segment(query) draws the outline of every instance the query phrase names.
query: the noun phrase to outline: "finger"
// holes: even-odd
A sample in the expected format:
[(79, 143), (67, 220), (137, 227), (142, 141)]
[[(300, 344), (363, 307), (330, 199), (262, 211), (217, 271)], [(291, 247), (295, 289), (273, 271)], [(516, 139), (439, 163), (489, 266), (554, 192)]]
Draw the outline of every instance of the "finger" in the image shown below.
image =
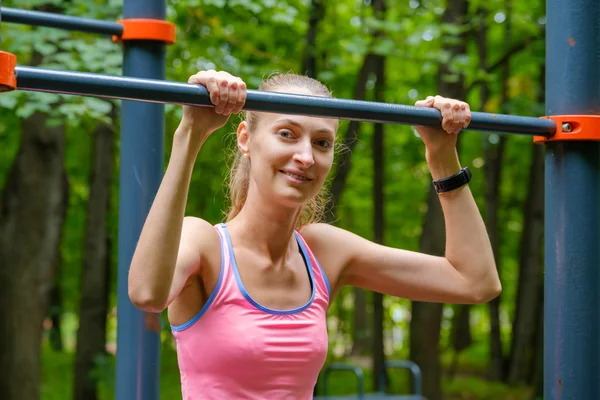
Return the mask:
[(206, 84), (206, 80), (212, 71), (213, 70), (209, 70), (207, 71), (200, 71), (195, 74), (190, 76), (188, 80), (188, 83), (193, 84), (200, 84), (204, 85)]
[(442, 104), (440, 104), (439, 110), (441, 111), (442, 115), (442, 127), (446, 132), (450, 133), (453, 129), (453, 113), (452, 106), (449, 102), (445, 102)]
[(210, 95), (210, 99), (212, 104), (217, 108), (219, 104), (219, 90), (216, 76), (213, 74), (207, 73), (203, 80), (206, 87)]
[(219, 99), (218, 101), (218, 105), (215, 105), (215, 112), (219, 114), (223, 114), (228, 102), (229, 96), (229, 84), (228, 80), (220, 77), (216, 79), (218, 84), (218, 95)]
[(470, 124), (472, 118), (471, 114), (470, 107), (466, 102), (465, 104), (465, 123), (463, 124), (463, 128), (467, 128)]
[(236, 106), (232, 112), (236, 114), (240, 112), (245, 104), (246, 99), (247, 95), (247, 88), (245, 82), (243, 82), (240, 78), (239, 83), (238, 96)]
[(229, 112), (235, 114), (239, 113), (245, 104), (247, 94), (247, 90), (246, 85), (243, 80), (237, 77), (232, 77), (233, 79), (232, 84), (236, 91), (230, 91), (229, 108)]
[(462, 128), (465, 122), (466, 114), (466, 105), (464, 102), (460, 102), (459, 104), (460, 108), (459, 117), (459, 124), (461, 128)]
[(457, 101), (452, 104), (452, 126), (451, 130), (453, 134), (458, 134), (464, 126), (465, 122), (466, 114), (466, 103), (459, 101)]
[(461, 119), (461, 112), (462, 114), (461, 106), (459, 102), (456, 102), (452, 104), (452, 122), (453, 132), (461, 126), (462, 126)]
[(227, 81), (227, 103), (223, 109), (223, 114), (228, 116), (232, 112), (235, 107), (237, 101), (238, 95), (238, 84), (237, 80)]
[(220, 107), (220, 113), (224, 115), (229, 115), (233, 107), (232, 102), (234, 103), (237, 98), (237, 93), (238, 87), (237, 78), (228, 73), (224, 71), (218, 72), (218, 80), (220, 88), (220, 105), (223, 107)]
[(428, 96), (426, 99), (417, 101), (415, 104), (415, 106), (422, 107), (430, 107), (433, 105), (435, 98), (432, 96)]
[(441, 112), (442, 120), (441, 126), (443, 130), (448, 131), (450, 127), (451, 119), (451, 112), (450, 105), (444, 97), (437, 95), (434, 98), (432, 106), (437, 109)]

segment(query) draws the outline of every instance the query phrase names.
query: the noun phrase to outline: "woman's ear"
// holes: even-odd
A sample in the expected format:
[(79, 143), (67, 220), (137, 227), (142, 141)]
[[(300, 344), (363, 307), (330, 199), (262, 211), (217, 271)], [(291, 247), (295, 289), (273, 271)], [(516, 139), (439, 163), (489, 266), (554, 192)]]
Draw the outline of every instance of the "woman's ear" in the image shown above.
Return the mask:
[(242, 121), (239, 125), (237, 129), (237, 145), (240, 152), (248, 157), (249, 155), (249, 143), (250, 139), (247, 121)]

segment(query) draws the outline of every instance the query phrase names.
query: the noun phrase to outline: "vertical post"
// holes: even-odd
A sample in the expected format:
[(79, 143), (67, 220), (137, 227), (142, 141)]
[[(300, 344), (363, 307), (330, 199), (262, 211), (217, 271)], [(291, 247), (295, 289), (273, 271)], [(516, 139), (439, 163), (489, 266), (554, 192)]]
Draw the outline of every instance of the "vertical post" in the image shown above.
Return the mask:
[[(119, 216), (119, 232), (117, 338), (116, 400), (157, 400), (159, 396), (160, 328), (160, 315), (145, 313), (134, 307), (128, 298), (128, 272), (137, 241), (162, 177), (163, 165), (164, 104), (123, 101), (121, 119)], [(122, 75), (141, 78), (165, 79), (165, 42), (146, 40), (123, 40), (124, 62)], [(140, 18), (165, 20), (166, 14), (166, 0), (124, 0), (123, 19)]]
[[(544, 395), (545, 400), (600, 399), (600, 382), (597, 377), (600, 369), (600, 147), (600, 142), (563, 141), (546, 143), (545, 221), (545, 250)], [(599, 115), (600, 108), (600, 2), (596, 0), (547, 0), (546, 89), (546, 115)]]

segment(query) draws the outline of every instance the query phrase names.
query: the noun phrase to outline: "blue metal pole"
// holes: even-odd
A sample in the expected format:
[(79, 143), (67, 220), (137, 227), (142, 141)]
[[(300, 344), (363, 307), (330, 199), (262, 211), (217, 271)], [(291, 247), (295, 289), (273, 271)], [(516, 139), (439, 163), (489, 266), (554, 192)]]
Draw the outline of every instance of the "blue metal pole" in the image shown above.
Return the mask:
[[(567, 400), (600, 399), (600, 250), (600, 141), (582, 142), (551, 142), (546, 145), (545, 224), (545, 291), (544, 354), (544, 398)], [(546, 89), (546, 115), (600, 115), (600, 2), (596, 0), (547, 0)]]
[[(160, 315), (143, 312), (133, 306), (128, 297), (128, 275), (130, 263), (143, 225), (161, 181), (163, 167), (164, 104), (132, 101), (122, 101), (120, 163), (118, 285), (116, 393), (115, 400), (159, 400), (160, 330)], [(165, 44), (157, 41), (124, 41), (124, 61), (123, 72), (124, 76), (155, 79), (165, 79)], [(166, 19), (166, 0), (124, 0), (124, 19), (133, 18)]]
[(0, 7), (0, 13), (3, 22), (22, 24), (47, 27), (107, 35), (115, 35), (120, 37), (123, 32), (123, 25), (116, 22), (96, 20), (87, 18), (75, 17), (53, 13), (18, 9), (6, 7)]

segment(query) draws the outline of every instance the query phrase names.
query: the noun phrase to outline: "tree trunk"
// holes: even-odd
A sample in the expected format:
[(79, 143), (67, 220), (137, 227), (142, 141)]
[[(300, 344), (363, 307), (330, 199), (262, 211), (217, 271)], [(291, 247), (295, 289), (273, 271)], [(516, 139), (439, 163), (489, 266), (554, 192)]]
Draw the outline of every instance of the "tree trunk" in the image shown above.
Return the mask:
[(63, 352), (63, 344), (61, 328), (62, 300), (62, 291), (60, 283), (61, 269), (62, 258), (60, 255), (55, 265), (56, 265), (55, 273), (52, 287), (50, 291), (50, 306), (48, 311), (51, 322), (51, 326), (49, 334), (49, 343), (52, 349), (57, 352)]
[[(359, 135), (361, 126), (359, 121), (350, 121), (343, 140), (343, 147), (348, 150), (340, 153), (338, 167), (332, 182), (327, 208), (330, 220), (334, 220), (337, 206), (350, 171), (351, 163), (351, 154)], [(353, 343), (352, 354), (358, 355), (363, 354), (371, 347), (366, 312), (367, 307), (366, 302), (366, 294), (364, 290), (360, 288), (353, 288), (355, 301), (354, 306), (353, 315)], [(354, 95), (354, 99), (363, 101), (366, 97), (366, 86), (373, 69), (374, 58), (374, 54), (367, 54), (361, 67)]]
[[(94, 400), (98, 399), (97, 390), (97, 381), (92, 376), (97, 357), (105, 354), (106, 329), (109, 295), (109, 282), (110, 262), (108, 221), (111, 181), (113, 169), (115, 138), (114, 126), (99, 122), (94, 133), (93, 164), (90, 187), (90, 193), (87, 210), (83, 271), (82, 275), (79, 326), (77, 337), (77, 347), (74, 376), (74, 400)], [(114, 120), (115, 114), (113, 110), (112, 119)]]
[[(360, 133), (360, 121), (349, 121), (342, 145), (344, 149), (339, 155), (338, 166), (331, 184), (330, 195), (328, 199), (327, 209), (329, 214), (329, 219), (334, 222), (336, 213), (335, 211), (340, 199), (351, 168), (351, 157), (353, 149)], [(358, 100), (365, 100), (366, 96), (366, 85), (373, 70), (373, 66), (375, 55), (370, 53), (366, 55), (360, 70), (354, 93), (353, 99)]]
[[(373, 149), (373, 169), (374, 173), (373, 186), (373, 221), (375, 242), (384, 245), (385, 220), (385, 200), (384, 195), (385, 177), (384, 124), (374, 124)], [(373, 301), (374, 306), (373, 321), (373, 366), (374, 388), (382, 391), (386, 391), (388, 381), (386, 373), (385, 362), (384, 335), (384, 315), (383, 294), (374, 292)], [(385, 57), (377, 54), (374, 58), (374, 72), (376, 80), (374, 98), (375, 102), (385, 102)], [(384, 21), (386, 8), (385, 0), (373, 0), (372, 6), (378, 19)]]
[[(443, 399), (441, 387), (441, 367), (439, 357), (439, 342), (443, 304), (419, 302), (414, 301), (412, 305), (412, 316), (410, 328), (410, 358), (421, 367), (423, 378), (423, 395), (429, 400), (439, 400)], [(423, 253), (441, 256), (445, 254), (445, 231), (444, 218), (438, 196), (434, 189), (430, 187), (428, 199), (428, 207), (421, 236), (420, 248)], [(443, 96), (452, 98), (463, 99), (465, 95), (464, 77), (461, 73), (457, 75), (450, 70), (449, 64), (442, 64), (439, 69), (437, 83), (438, 93)], [(463, 27), (468, 15), (468, 0), (449, 0), (447, 7), (442, 17), (442, 24), (454, 24)], [(464, 33), (460, 39), (444, 42), (442, 50), (447, 51), (452, 58), (466, 54), (466, 38)], [(447, 79), (452, 75), (452, 79)]]
[(308, 29), (306, 33), (306, 45), (304, 49), (304, 53), (302, 71), (308, 76), (316, 79), (317, 75), (317, 67), (316, 62), (317, 58), (316, 43), (318, 25), (323, 18), (325, 9), (323, 0), (312, 0), (311, 4)]
[(58, 259), (59, 246), (67, 207), (67, 178), (63, 163), (65, 144), (64, 126), (47, 127), (47, 116), (37, 113), (22, 122), (20, 149), (10, 171), (3, 194), (2, 209), (0, 215), (0, 303), (4, 306), (0, 317), (0, 395), (3, 400), (38, 400), (40, 395), (40, 369), (42, 321), (47, 314), (50, 286), (46, 284), (53, 281), (53, 262)]
[(353, 289), (354, 302), (352, 326), (353, 334), (353, 343), (351, 351), (351, 354), (357, 356), (364, 355), (368, 353), (370, 349), (370, 336), (371, 338), (367, 316), (367, 306), (366, 291), (355, 286)]
[[(496, 263), (499, 269), (500, 261), (499, 252), (500, 242), (499, 238), (500, 232), (498, 221), (499, 197), (502, 167), (502, 161), (506, 139), (505, 137), (501, 137), (497, 145), (488, 144), (485, 150), (485, 174), (486, 178), (485, 201), (485, 220)], [(500, 314), (500, 295), (489, 302), (488, 305), (490, 316), (490, 362), (488, 374), (489, 379), (497, 381), (502, 381), (504, 376), (504, 357), (501, 337)]]
[[(537, 330), (539, 314), (543, 314), (543, 283), (544, 263), (543, 259), (544, 233), (544, 195), (545, 187), (544, 146), (532, 145), (532, 155), (530, 179), (524, 214), (523, 229), (521, 240), (518, 287), (512, 331), (512, 340), (507, 379), (508, 384), (527, 383), (532, 383), (532, 373), (535, 369), (536, 363), (535, 354), (539, 337)], [(538, 101), (543, 103), (545, 94), (545, 68), (543, 65), (539, 79), (540, 91)]]
[[(441, 367), (439, 357), (439, 344), (443, 304), (412, 301), (412, 315), (410, 325), (410, 359), (419, 365), (422, 373), (423, 396), (429, 400), (442, 400), (441, 381)], [(445, 248), (443, 212), (437, 194), (433, 188), (429, 190), (428, 207), (423, 228), (420, 247), (422, 252), (443, 257)]]
[[(309, 77), (316, 79), (317, 75), (317, 60), (316, 41), (319, 24), (324, 15), (325, 10), (323, 0), (311, 0), (311, 7), (309, 15), (309, 26), (305, 37), (306, 45), (304, 51), (304, 57), (303, 57), (301, 70)], [(312, 392), (315, 397), (318, 395), (318, 382), (316, 382)]]
[(449, 370), (448, 376), (453, 379), (458, 365), (459, 356), (461, 352), (469, 347), (473, 343), (470, 327), (470, 309), (469, 305), (455, 305), (454, 310), (454, 314), (452, 320), (451, 343), (454, 351), (452, 363)]
[[(496, 262), (497, 268), (500, 269), (500, 258), (499, 254), (500, 240), (500, 232), (498, 220), (499, 196), (501, 182), (502, 162), (507, 137), (501, 134), (497, 145), (487, 144), (485, 151), (486, 165), (485, 171), (487, 184), (485, 197), (486, 201), (486, 223)], [(489, 380), (502, 381), (505, 377), (505, 359), (501, 337), (500, 310), (501, 296), (498, 296), (488, 303), (490, 315), (490, 353)], [(502, 112), (508, 113), (509, 96), (508, 91), (510, 72), (510, 57), (506, 57), (501, 67), (502, 94), (501, 94)], [(512, 38), (512, 0), (505, 0), (506, 14), (507, 18), (504, 31), (505, 43), (510, 43)], [(489, 67), (486, 62), (485, 68)]]
[(530, 374), (535, 364), (536, 322), (541, 309), (539, 293), (543, 286), (543, 246), (544, 212), (544, 147), (536, 145), (532, 145), (533, 154), (530, 180), (524, 215), (524, 227), (521, 240), (520, 269), (514, 318), (513, 323), (513, 335), (509, 371), (507, 380), (509, 384), (530, 383)]
[[(54, 262), (59, 259), (61, 237), (68, 204), (68, 181), (63, 162), (65, 149), (65, 129), (63, 125), (47, 126), (48, 116), (37, 112), (21, 122), (21, 134), (19, 151), (12, 165), (3, 189), (0, 216), (0, 304), (4, 305), (0, 318), (0, 397), (4, 400), (38, 400), (40, 396), (41, 362), (41, 342), (43, 330), (43, 320), (46, 316), (50, 302), (50, 293), (56, 269)], [(53, 5), (40, 5), (36, 10), (50, 12), (60, 12), (60, 8)], [(35, 51), (29, 64), (33, 66), (39, 65), (44, 57)]]

